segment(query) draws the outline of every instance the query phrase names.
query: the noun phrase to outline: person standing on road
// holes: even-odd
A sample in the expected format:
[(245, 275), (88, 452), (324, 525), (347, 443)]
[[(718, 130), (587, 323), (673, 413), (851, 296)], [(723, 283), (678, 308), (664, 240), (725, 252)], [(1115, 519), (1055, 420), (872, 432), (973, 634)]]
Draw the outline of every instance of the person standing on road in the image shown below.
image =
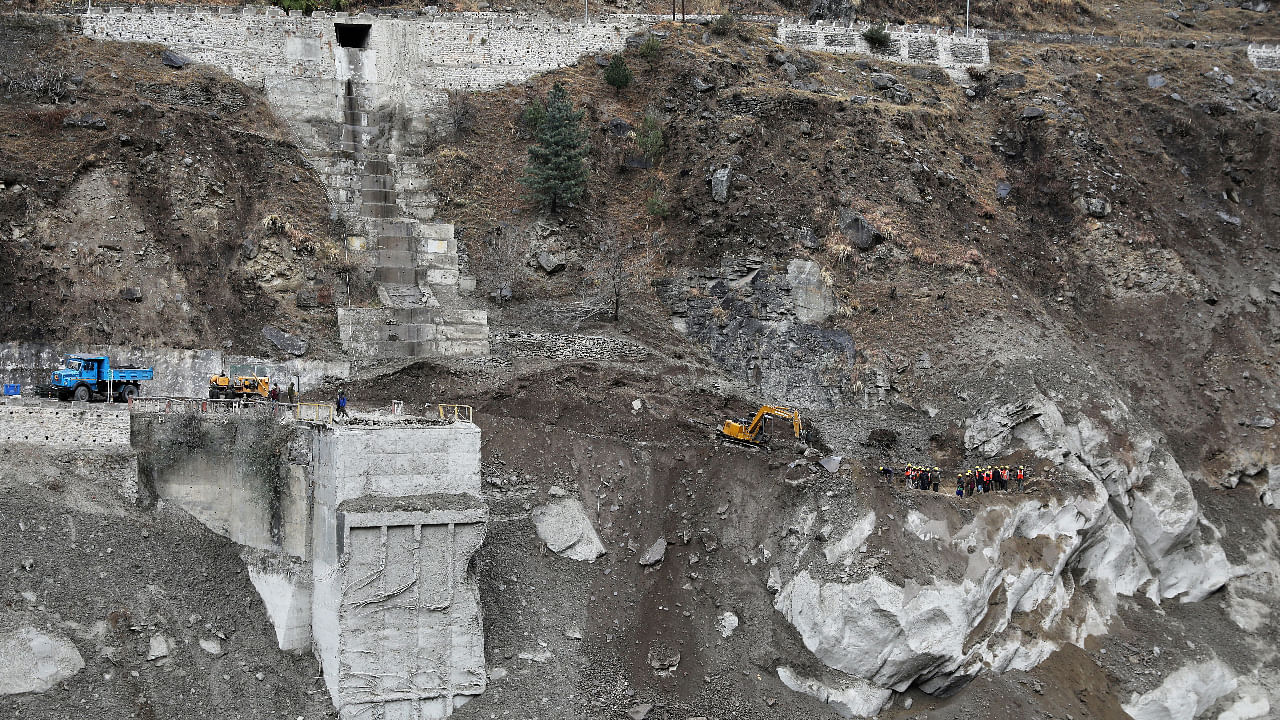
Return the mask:
[(280, 392), (277, 384), (273, 384), (273, 385), (268, 394), (268, 397), (271, 402), (276, 403), (279, 401)]
[(347, 397), (344, 389), (339, 392), (337, 400), (337, 417), (349, 417), (346, 409), (347, 407)]
[(291, 382), (287, 390), (287, 395), (288, 403), (292, 405), (296, 403), (297, 393), (295, 388), (295, 384)]

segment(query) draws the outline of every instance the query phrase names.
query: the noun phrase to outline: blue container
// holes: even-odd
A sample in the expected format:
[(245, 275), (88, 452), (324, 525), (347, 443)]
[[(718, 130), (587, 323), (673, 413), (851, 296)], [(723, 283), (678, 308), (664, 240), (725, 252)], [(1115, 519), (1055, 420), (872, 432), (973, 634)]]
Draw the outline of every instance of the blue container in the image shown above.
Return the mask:
[(6, 396), (16, 396), (21, 394), (21, 384), (10, 384), (6, 383), (3, 387), (3, 394)]

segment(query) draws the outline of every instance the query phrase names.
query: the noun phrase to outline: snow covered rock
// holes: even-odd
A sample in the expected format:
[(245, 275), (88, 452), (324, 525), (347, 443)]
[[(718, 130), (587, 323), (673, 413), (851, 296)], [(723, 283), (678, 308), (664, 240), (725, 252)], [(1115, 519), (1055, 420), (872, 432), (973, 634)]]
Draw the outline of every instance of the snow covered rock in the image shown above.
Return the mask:
[(778, 668), (779, 679), (790, 689), (813, 697), (824, 703), (830, 704), (841, 716), (855, 718), (875, 717), (890, 701), (892, 693), (890, 691), (853, 678), (846, 678), (836, 682), (826, 683), (818, 680), (802, 677), (789, 667), (783, 666)]
[(1221, 698), (1235, 691), (1237, 686), (1236, 674), (1221, 661), (1214, 659), (1209, 661), (1186, 666), (1169, 675), (1160, 686), (1144, 694), (1135, 696), (1121, 706), (1135, 720), (1192, 720), (1203, 713)]

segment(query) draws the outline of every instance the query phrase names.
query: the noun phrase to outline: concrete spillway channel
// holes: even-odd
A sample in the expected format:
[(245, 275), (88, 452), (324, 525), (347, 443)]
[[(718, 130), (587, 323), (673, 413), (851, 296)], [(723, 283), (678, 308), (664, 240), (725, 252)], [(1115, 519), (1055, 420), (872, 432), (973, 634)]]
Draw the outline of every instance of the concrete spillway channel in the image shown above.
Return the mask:
[(378, 101), (383, 93), (376, 82), (373, 52), (361, 47), (340, 47), (338, 51), (345, 73), (339, 153), (342, 160), (334, 165), (352, 168), (351, 189), (346, 196), (360, 226), (373, 243), (374, 278), (383, 307), (375, 309), (347, 309), (339, 313), (341, 340), (353, 354), (385, 356), (430, 356), (484, 353), (487, 349), (487, 320), (483, 312), (461, 308), (457, 293), (461, 278), (457, 245), (452, 224), (433, 222), (436, 202), (421, 152), (424, 132), (402, 117), (404, 111), (390, 101)]

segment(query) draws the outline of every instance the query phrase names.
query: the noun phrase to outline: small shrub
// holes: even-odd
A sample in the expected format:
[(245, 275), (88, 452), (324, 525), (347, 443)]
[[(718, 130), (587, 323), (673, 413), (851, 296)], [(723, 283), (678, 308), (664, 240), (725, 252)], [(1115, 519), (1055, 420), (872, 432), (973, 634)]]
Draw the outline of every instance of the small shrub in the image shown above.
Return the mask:
[(884, 24), (880, 24), (882, 25), (870, 27), (861, 34), (873, 51), (883, 51), (889, 49), (892, 43), (892, 39)]
[(640, 129), (636, 137), (636, 143), (639, 150), (647, 157), (654, 159), (660, 157), (664, 149), (664, 137), (661, 125), (655, 112), (649, 111), (645, 116)]
[(535, 133), (541, 125), (546, 116), (546, 108), (544, 103), (539, 99), (533, 99), (520, 115), (520, 123), (528, 132)]
[(615, 92), (619, 92), (631, 84), (633, 77), (631, 70), (629, 69), (621, 55), (615, 55), (610, 62), (604, 73), (604, 78), (607, 83), (615, 89)]
[(663, 194), (660, 188), (656, 188), (646, 202), (646, 210), (652, 216), (658, 218), (665, 218), (669, 215), (670, 211), (669, 207), (665, 201)]
[(454, 137), (469, 133), (475, 128), (478, 118), (478, 109), (471, 93), (463, 90), (453, 90), (448, 93), (447, 117)]
[(710, 29), (711, 33), (718, 36), (724, 36), (729, 34), (733, 29), (736, 23), (736, 17), (731, 13), (718, 16), (713, 22)]
[(639, 53), (647, 60), (651, 62), (655, 60), (660, 56), (662, 49), (662, 43), (661, 39), (653, 35), (649, 35), (639, 48)]

